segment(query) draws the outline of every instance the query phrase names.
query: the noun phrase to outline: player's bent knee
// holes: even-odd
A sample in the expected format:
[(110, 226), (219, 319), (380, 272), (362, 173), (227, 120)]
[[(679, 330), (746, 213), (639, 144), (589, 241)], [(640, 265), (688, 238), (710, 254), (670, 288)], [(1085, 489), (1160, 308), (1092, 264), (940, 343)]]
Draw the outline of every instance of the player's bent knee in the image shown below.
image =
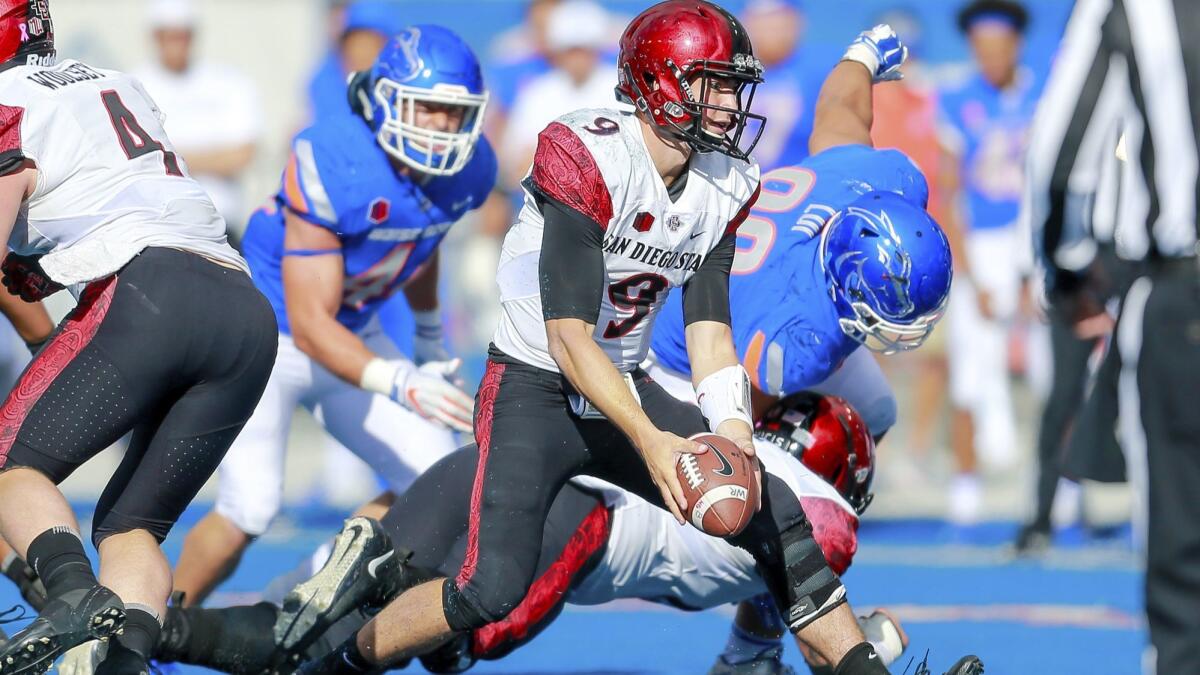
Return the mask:
[(794, 634), (846, 601), (844, 586), (828, 565), (824, 555), (811, 534), (810, 528), (802, 524), (791, 527), (781, 533), (781, 539), (786, 586), (786, 603), (783, 607), (784, 621)]
[(283, 498), (276, 499), (268, 496), (251, 503), (239, 500), (219, 499), (214, 511), (224, 518), (249, 538), (256, 538), (265, 533), (281, 508)]
[(442, 591), (443, 609), (448, 626), (455, 632), (471, 631), (504, 619), (521, 601), (524, 591), (516, 598), (508, 597), (512, 593), (483, 595), (469, 584), (460, 585), (453, 579), (444, 579)]
[(19, 469), (25, 469), (39, 473), (51, 482), (58, 485), (73, 473), (80, 463), (56, 458), (28, 447), (19, 443), (14, 443), (0, 471), (0, 475)]
[(174, 520), (162, 520), (121, 514), (110, 512), (93, 524), (92, 542), (98, 550), (101, 543), (108, 537), (137, 530), (145, 530), (160, 544), (165, 540), (174, 524)]

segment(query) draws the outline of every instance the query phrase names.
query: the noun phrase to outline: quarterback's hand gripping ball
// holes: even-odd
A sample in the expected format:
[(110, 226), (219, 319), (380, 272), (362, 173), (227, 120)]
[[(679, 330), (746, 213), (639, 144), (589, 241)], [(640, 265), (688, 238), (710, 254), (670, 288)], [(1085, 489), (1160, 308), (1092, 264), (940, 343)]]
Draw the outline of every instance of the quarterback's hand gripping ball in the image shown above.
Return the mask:
[(758, 469), (757, 459), (744, 453), (733, 441), (717, 434), (706, 433), (693, 436), (689, 439), (707, 446), (708, 452), (697, 454), (681, 454), (677, 462), (677, 472), (687, 503), (687, 509), (684, 515), (693, 526), (713, 536), (726, 537), (738, 534), (748, 525), (758, 508), (760, 487), (755, 475)]
[(858, 62), (865, 66), (871, 74), (874, 83), (903, 79), (900, 70), (908, 55), (907, 48), (889, 25), (879, 24), (869, 30), (864, 31), (853, 41), (841, 59)]

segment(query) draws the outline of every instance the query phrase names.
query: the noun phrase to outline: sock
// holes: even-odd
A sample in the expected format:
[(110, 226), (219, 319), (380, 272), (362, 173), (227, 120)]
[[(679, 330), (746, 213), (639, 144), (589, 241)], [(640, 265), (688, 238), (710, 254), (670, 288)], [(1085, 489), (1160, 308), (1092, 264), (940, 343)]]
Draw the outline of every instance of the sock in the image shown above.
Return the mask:
[(311, 673), (322, 675), (367, 673), (378, 672), (384, 669), (369, 662), (357, 648), (356, 634), (351, 636), (331, 652), (313, 662), (306, 668)]
[(877, 654), (869, 642), (862, 642), (854, 647), (843, 657), (841, 661), (833, 671), (834, 675), (888, 675), (889, 671)]
[(125, 647), (148, 659), (152, 656), (154, 649), (157, 644), (162, 628), (156, 613), (146, 606), (134, 604), (126, 605), (126, 618), (122, 634), (118, 638), (120, 643)]
[(721, 656), (729, 665), (736, 665), (746, 663), (753, 660), (765, 651), (780, 645), (782, 640), (760, 637), (751, 635), (734, 624), (731, 630), (727, 643)]
[(162, 661), (174, 661), (201, 666), (225, 672), (263, 672), (270, 668), (275, 649), (273, 629), (279, 611), (273, 604), (263, 602), (252, 606), (214, 609), (196, 608), (169, 608), (163, 639), (155, 656)]
[(90, 588), (98, 583), (78, 534), (64, 526), (59, 526), (44, 532), (36, 537), (29, 546), (27, 553), (29, 562), (43, 582), (50, 597), (60, 597), (64, 594), (73, 590)]
[(808, 665), (812, 675), (835, 675), (835, 672), (832, 666), (826, 665), (818, 666)]

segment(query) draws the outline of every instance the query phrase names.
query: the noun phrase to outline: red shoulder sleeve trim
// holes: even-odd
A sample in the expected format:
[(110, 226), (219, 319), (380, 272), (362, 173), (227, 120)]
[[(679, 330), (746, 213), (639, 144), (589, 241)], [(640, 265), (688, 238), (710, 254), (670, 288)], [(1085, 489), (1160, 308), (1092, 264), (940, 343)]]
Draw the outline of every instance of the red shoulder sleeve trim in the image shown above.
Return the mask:
[(729, 223), (724, 234), (727, 235), (736, 231), (748, 216), (750, 211), (759, 198), (761, 187), (761, 182), (759, 182), (749, 200), (746, 202)]
[(857, 549), (857, 535), (858, 519), (830, 499), (810, 497), (802, 497), (800, 501), (803, 509), (812, 527), (814, 539), (821, 549), (831, 569), (840, 576), (849, 568)]
[(532, 178), (537, 187), (548, 196), (561, 202), (594, 220), (602, 229), (606, 229), (613, 215), (611, 198), (600, 170), (590, 152), (579, 137), (568, 127), (558, 122), (553, 122), (540, 133), (533, 163)]
[(22, 141), (20, 129), (24, 112), (23, 108), (4, 105), (0, 104), (0, 154), (16, 152), (20, 154)]

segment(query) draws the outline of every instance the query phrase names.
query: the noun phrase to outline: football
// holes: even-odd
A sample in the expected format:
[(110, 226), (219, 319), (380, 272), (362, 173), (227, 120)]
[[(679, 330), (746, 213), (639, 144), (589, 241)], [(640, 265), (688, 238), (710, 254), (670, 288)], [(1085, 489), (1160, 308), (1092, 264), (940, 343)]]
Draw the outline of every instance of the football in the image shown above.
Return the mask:
[(756, 510), (759, 500), (759, 484), (755, 477), (758, 466), (757, 459), (746, 455), (730, 439), (714, 434), (696, 434), (690, 438), (707, 446), (708, 452), (696, 455), (681, 454), (675, 467), (688, 505), (684, 515), (693, 526), (713, 536), (726, 537), (738, 534), (748, 525)]

